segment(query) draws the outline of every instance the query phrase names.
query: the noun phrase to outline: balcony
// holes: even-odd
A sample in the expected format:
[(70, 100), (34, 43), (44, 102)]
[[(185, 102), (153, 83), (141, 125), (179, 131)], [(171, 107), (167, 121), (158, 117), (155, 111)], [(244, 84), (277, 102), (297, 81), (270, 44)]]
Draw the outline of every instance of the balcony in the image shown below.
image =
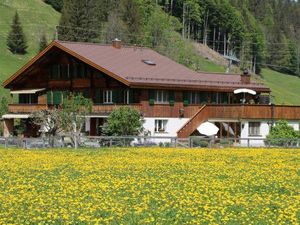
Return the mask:
[(37, 111), (44, 110), (48, 109), (48, 106), (45, 104), (9, 104), (8, 108), (10, 113), (32, 113)]
[(300, 120), (300, 106), (270, 105), (205, 105), (200, 108), (196, 114), (190, 118), (190, 119), (178, 132), (178, 137), (183, 138), (189, 137), (197, 128), (202, 123), (210, 119), (219, 120), (233, 120), (231, 119), (238, 120), (248, 119), (261, 120), (266, 120), (272, 122), (276, 120), (293, 120), (297, 121)]

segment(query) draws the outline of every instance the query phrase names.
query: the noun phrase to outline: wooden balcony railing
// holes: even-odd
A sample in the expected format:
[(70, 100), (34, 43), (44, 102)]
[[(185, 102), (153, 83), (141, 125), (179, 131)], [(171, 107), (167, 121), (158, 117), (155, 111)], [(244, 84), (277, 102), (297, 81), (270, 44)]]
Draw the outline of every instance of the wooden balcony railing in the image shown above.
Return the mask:
[(9, 104), (8, 109), (10, 113), (31, 113), (42, 110), (48, 109), (48, 106), (45, 104)]

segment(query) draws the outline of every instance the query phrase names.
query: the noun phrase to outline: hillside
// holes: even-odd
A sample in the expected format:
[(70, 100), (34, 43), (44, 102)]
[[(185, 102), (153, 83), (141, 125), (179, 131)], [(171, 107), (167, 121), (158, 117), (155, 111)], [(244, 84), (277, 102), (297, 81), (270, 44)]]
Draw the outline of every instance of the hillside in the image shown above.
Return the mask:
[(267, 86), (271, 88), (274, 99), (276, 104), (296, 105), (300, 105), (300, 80), (298, 77), (285, 74), (270, 70), (271, 69), (263, 69), (262, 72), (263, 80), (262, 80)]
[[(23, 65), (32, 57), (38, 52), (40, 35), (45, 32), (49, 40), (53, 38), (54, 34), (55, 27), (58, 23), (60, 14), (54, 10), (51, 6), (46, 4), (41, 0), (0, 0), (0, 71), (0, 83), (13, 73), (19, 68)], [(14, 55), (7, 49), (6, 45), (6, 41), (7, 35), (10, 29), (11, 22), (16, 10), (18, 11), (23, 28), (28, 42), (27, 43), (29, 47), (27, 54), (23, 56), (19, 55)], [(0, 88), (0, 95), (6, 93), (3, 88)]]

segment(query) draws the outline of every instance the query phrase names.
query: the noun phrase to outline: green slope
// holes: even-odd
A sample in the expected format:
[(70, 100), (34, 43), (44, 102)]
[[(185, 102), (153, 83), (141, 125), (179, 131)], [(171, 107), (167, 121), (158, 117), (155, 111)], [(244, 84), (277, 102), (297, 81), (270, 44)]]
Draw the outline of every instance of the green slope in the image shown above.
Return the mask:
[[(39, 39), (41, 34), (45, 32), (49, 41), (54, 37), (55, 26), (57, 25), (59, 20), (60, 14), (57, 12), (50, 6), (46, 4), (41, 0), (0, 0), (0, 81), (1, 83), (23, 65), (32, 57), (37, 54), (39, 47)], [(14, 55), (7, 49), (6, 42), (7, 35), (10, 29), (11, 22), (16, 10), (18, 11), (23, 28), (27, 39), (27, 43), (29, 47), (27, 54), (23, 56), (19, 55)], [(0, 95), (8, 93), (1, 88), (0, 88)]]
[(300, 80), (298, 77), (284, 74), (267, 69), (263, 69), (262, 74), (263, 78), (263, 82), (269, 87), (271, 88), (272, 92), (272, 94), (275, 98), (275, 103), (278, 104), (285, 104), (300, 105)]

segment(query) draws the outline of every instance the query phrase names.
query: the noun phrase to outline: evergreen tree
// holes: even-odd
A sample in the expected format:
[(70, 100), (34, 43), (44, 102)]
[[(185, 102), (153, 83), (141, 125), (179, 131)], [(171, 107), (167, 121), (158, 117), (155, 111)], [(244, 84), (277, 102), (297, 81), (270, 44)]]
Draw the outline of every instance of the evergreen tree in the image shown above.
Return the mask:
[(47, 46), (48, 45), (47, 40), (45, 33), (43, 33), (40, 38), (39, 48), (39, 52), (43, 51)]
[(7, 40), (7, 46), (10, 51), (14, 54), (26, 54), (26, 50), (28, 46), (27, 47), (25, 35), (22, 28), (18, 13), (16, 11), (14, 18), (13, 17), (13, 22), (11, 26), (11, 30), (9, 33)]
[(56, 10), (59, 12), (61, 12), (63, 5), (63, 0), (44, 0), (44, 2), (50, 5)]
[(84, 0), (86, 1), (78, 0), (65, 0), (64, 3), (63, 9), (58, 31), (58, 37), (60, 40), (75, 41), (92, 41), (99, 37), (101, 33), (101, 28), (103, 16), (100, 12), (103, 12), (100, 10), (101, 6), (102, 0), (99, 1), (95, 0)]

